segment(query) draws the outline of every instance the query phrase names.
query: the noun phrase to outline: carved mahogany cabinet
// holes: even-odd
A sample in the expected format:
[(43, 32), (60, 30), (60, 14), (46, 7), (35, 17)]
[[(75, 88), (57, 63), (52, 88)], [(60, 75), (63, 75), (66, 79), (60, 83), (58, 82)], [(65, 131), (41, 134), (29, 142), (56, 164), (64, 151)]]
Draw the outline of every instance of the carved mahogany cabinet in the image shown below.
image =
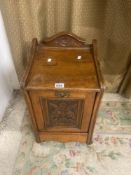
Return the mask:
[(37, 141), (39, 142), (47, 140), (55, 140), (65, 142), (70, 141), (74, 141), (85, 142), (90, 145), (92, 137), (96, 116), (99, 105), (103, 92), (103, 84), (102, 77), (99, 64), (97, 59), (96, 46), (96, 40), (93, 40), (93, 44), (86, 44), (86, 42), (80, 38), (73, 34), (64, 33), (60, 33), (52, 37), (46, 39), (38, 43), (37, 39), (32, 39), (32, 46), (30, 52), (28, 65), (24, 75), (22, 81), (21, 85), (25, 95), (26, 100), (30, 113), (33, 124), (33, 127), (36, 134)]

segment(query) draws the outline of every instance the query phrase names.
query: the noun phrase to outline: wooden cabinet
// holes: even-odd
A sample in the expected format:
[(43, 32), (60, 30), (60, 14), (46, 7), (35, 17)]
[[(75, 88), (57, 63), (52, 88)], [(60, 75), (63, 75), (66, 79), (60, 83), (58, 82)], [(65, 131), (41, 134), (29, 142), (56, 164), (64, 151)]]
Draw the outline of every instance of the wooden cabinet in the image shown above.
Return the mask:
[(85, 41), (73, 34), (63, 33), (59, 33), (59, 34), (38, 43), (37, 39), (32, 39), (32, 47), (30, 51), (29, 61), (24, 75), (21, 84), (30, 113), (33, 124), (34, 130), (36, 134), (37, 141), (51, 140), (64, 141), (77, 141), (91, 143), (92, 136), (96, 118), (96, 116), (99, 105), (103, 92), (103, 82), (98, 61), (96, 55), (96, 42), (94, 39), (92, 44), (86, 44)]

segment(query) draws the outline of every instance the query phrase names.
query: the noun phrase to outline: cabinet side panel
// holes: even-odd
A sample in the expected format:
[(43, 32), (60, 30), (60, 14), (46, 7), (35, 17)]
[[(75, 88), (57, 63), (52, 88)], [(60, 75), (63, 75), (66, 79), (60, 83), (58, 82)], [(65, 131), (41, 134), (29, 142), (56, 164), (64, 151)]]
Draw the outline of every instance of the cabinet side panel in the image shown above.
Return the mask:
[(103, 95), (103, 91), (99, 92), (96, 93), (95, 101), (94, 105), (91, 119), (89, 127), (89, 132), (87, 133), (89, 133), (87, 141), (87, 144), (91, 144), (92, 143), (92, 139), (94, 128), (96, 121), (96, 119), (99, 107), (101, 99)]
[(38, 128), (38, 130), (43, 130), (45, 122), (44, 119), (45, 119), (44, 112), (42, 113), (41, 107), (40, 104), (40, 99), (37, 93), (38, 92), (34, 93), (36, 92), (30, 93), (32, 92), (29, 93), (32, 103), (32, 105), (34, 113), (34, 117), (36, 121)]
[(86, 97), (85, 101), (84, 110), (82, 124), (82, 130), (80, 131), (84, 132), (88, 132), (88, 130), (92, 114), (93, 106), (94, 106), (95, 96), (96, 92), (88, 92), (90, 93), (86, 93)]
[(36, 121), (34, 116), (34, 112), (32, 106), (31, 100), (29, 95), (27, 91), (24, 91), (24, 95), (26, 103), (28, 107), (28, 108), (31, 118), (33, 129), (35, 133), (37, 142), (40, 142), (40, 139), (38, 133)]

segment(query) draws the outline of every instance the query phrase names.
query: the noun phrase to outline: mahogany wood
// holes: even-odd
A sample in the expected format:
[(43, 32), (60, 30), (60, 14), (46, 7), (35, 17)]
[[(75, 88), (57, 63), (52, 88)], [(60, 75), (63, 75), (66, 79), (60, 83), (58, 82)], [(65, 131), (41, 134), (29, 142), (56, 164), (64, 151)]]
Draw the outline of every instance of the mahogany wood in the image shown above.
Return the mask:
[[(62, 32), (52, 37), (46, 39), (38, 43), (37, 39), (33, 39), (30, 54), (29, 61), (25, 72), (21, 82), (21, 86), (24, 92), (27, 105), (29, 109), (32, 120), (33, 125), (36, 136), (38, 142), (46, 140), (55, 140), (65, 142), (70, 141), (74, 141), (87, 142), (89, 145), (92, 141), (92, 136), (96, 119), (97, 113), (102, 95), (104, 90), (103, 80), (98, 59), (97, 60), (96, 40), (93, 40), (93, 44), (88, 44), (82, 39), (73, 34), (66, 33)], [(60, 88), (56, 87), (54, 83), (64, 83), (64, 87)]]

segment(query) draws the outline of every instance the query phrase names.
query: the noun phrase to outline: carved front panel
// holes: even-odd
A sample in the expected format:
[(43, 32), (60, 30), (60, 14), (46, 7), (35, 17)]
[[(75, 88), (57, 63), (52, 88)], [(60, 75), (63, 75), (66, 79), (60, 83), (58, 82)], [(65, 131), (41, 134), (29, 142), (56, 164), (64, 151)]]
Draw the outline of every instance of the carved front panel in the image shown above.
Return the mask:
[(45, 113), (45, 118), (46, 118), (45, 122), (45, 126), (46, 128), (55, 127), (60, 127), (60, 126), (64, 127), (79, 128), (79, 129), (81, 128), (81, 124), (83, 109), (83, 100), (79, 99), (46, 99), (42, 98), (42, 103), (43, 113)]

